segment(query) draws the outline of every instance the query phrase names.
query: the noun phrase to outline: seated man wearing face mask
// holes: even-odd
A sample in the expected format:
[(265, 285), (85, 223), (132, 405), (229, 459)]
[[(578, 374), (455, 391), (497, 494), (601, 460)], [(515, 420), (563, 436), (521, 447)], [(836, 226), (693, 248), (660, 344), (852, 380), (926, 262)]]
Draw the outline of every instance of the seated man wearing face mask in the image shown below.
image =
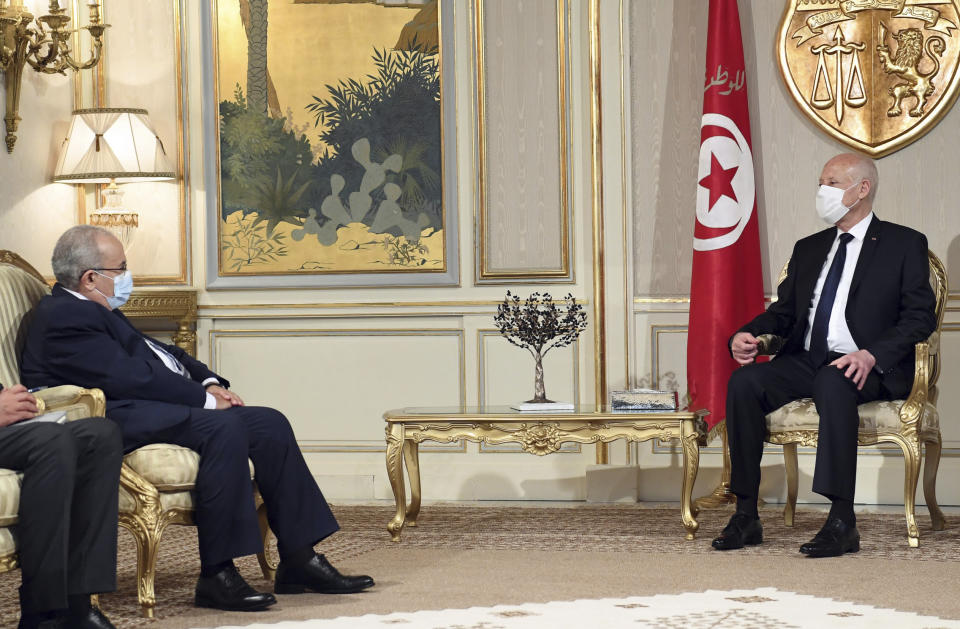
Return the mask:
[[(841, 154), (828, 161), (821, 172), (816, 200), (817, 214), (832, 227), (797, 241), (775, 303), (733, 335), (728, 344), (733, 357), (742, 367), (734, 372), (728, 383), (726, 418), (732, 467), (731, 490), (737, 497), (737, 510), (712, 546), (721, 551), (762, 543), (762, 530), (757, 509), (766, 414), (797, 398), (813, 398), (820, 418), (813, 490), (831, 500), (831, 510), (821, 531), (799, 551), (811, 557), (835, 556), (858, 551), (860, 538), (853, 509), (857, 457), (858, 405), (869, 401), (907, 397), (914, 375), (914, 344), (927, 338), (936, 327), (935, 300), (930, 284), (926, 236), (912, 229), (880, 220), (872, 211), (879, 181), (874, 161), (856, 154)], [(756, 363), (758, 336), (769, 332), (784, 338), (783, 348), (771, 362)]]
[(141, 334), (118, 309), (129, 297), (133, 285), (121, 242), (103, 228), (77, 225), (63, 234), (56, 244), (51, 262), (57, 281), (51, 295), (43, 298), (34, 311), (21, 363), (22, 379), (27, 386), (53, 386), (68, 383), (103, 389), (107, 398), (107, 416), (120, 425), (126, 452), (151, 443), (172, 443), (195, 450), (201, 455), (195, 491), (201, 572), (196, 588), (196, 605), (231, 610), (261, 610), (277, 602), (272, 594), (257, 592), (244, 581), (233, 564), (233, 558), (258, 553), (262, 547), (247, 460), (254, 462), (257, 485), (265, 502), (270, 525), (277, 538), (280, 557), (275, 586), (276, 593), (352, 593), (374, 585), (370, 576), (343, 576), (312, 548), (339, 528), (305, 462), (287, 419), (275, 409), (245, 406), (239, 396), (228, 390), (229, 382), (181, 350)]

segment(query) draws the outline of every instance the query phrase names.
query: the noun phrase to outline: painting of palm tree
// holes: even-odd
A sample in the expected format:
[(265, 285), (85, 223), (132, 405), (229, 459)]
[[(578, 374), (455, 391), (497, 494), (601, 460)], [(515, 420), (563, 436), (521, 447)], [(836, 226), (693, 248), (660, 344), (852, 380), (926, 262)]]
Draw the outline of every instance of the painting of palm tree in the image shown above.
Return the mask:
[(399, 4), (391, 0), (216, 0), (219, 157), (219, 237), (220, 275), (244, 275), (443, 272), (447, 269), (443, 194), (442, 103), (438, 0), (409, 0)]

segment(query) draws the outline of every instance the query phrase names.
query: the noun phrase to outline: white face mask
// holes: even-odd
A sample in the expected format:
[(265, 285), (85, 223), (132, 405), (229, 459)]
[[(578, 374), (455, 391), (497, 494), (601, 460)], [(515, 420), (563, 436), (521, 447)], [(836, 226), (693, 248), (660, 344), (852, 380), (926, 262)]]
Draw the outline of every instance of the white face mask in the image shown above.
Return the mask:
[(126, 303), (131, 295), (133, 287), (132, 273), (128, 270), (115, 277), (111, 278), (98, 271), (93, 271), (97, 274), (113, 280), (114, 286), (114, 296), (106, 296), (99, 289), (93, 288), (102, 296), (106, 299), (111, 310), (121, 307)]
[(821, 185), (818, 190), (816, 197), (816, 210), (821, 219), (830, 225), (834, 225), (844, 217), (859, 201), (859, 199), (852, 205), (848, 207), (843, 204), (842, 199), (846, 191), (854, 187), (859, 186), (861, 181), (845, 189), (838, 188), (825, 185)]

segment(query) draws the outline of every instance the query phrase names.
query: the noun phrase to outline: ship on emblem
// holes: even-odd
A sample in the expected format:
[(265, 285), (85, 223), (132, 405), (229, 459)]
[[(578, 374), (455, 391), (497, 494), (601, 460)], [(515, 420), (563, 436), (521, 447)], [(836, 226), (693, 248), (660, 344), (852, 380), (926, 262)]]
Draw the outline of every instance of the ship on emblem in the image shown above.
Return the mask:
[(826, 133), (854, 149), (878, 157), (891, 153), (916, 140), (932, 129), (953, 104), (960, 90), (960, 0), (787, 0), (778, 36), (778, 58), (782, 77), (799, 110)]

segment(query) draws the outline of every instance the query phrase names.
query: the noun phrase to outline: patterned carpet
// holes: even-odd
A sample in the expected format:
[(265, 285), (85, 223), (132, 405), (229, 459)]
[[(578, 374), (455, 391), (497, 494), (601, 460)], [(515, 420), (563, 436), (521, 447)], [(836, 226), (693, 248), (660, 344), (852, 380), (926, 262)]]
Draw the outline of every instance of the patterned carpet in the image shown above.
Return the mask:
[[(960, 622), (900, 611), (838, 601), (769, 588), (758, 588), (751, 590), (716, 591), (640, 597), (593, 599), (458, 609), (428, 610), (415, 612), (290, 622), (247, 625), (246, 629), (381, 629), (401, 625), (407, 629), (582, 629), (595, 627), (649, 629), (822, 629), (827, 626), (849, 629), (960, 629)], [(240, 629), (227, 626), (218, 629)]]
[[(701, 529), (697, 541), (686, 542), (677, 508), (650, 508), (638, 505), (587, 505), (568, 507), (534, 507), (521, 504), (510, 506), (425, 505), (417, 527), (404, 529), (402, 544), (392, 544), (385, 528), (393, 513), (392, 506), (333, 506), (343, 530), (320, 547), (335, 565), (376, 550), (430, 549), (544, 551), (588, 549), (603, 552), (649, 552), (693, 555), (713, 552), (708, 543), (729, 517), (729, 511), (704, 511), (700, 516)], [(940, 532), (931, 532), (929, 518), (920, 516), (921, 548), (907, 548), (903, 514), (860, 514), (858, 524), (863, 540), (858, 559), (904, 559), (929, 562), (960, 562), (960, 516), (948, 517), (948, 529)], [(196, 550), (196, 533), (193, 527), (170, 527), (162, 540), (157, 571), (157, 616), (164, 620), (193, 615), (192, 594), (199, 566)], [(812, 536), (823, 522), (823, 512), (799, 511), (795, 528), (784, 527), (779, 508), (769, 507), (762, 512), (765, 537), (764, 544), (740, 552), (745, 556), (760, 558), (768, 556), (796, 556), (798, 545)], [(119, 551), (119, 591), (102, 596), (103, 607), (117, 627), (164, 626), (164, 621), (153, 622), (139, 617), (135, 581), (135, 547), (131, 536), (121, 529)], [(0, 575), (0, 627), (15, 627), (18, 610), (17, 601), (18, 571)], [(269, 589), (269, 584), (262, 579), (255, 557), (239, 560), (240, 570), (256, 588)]]

